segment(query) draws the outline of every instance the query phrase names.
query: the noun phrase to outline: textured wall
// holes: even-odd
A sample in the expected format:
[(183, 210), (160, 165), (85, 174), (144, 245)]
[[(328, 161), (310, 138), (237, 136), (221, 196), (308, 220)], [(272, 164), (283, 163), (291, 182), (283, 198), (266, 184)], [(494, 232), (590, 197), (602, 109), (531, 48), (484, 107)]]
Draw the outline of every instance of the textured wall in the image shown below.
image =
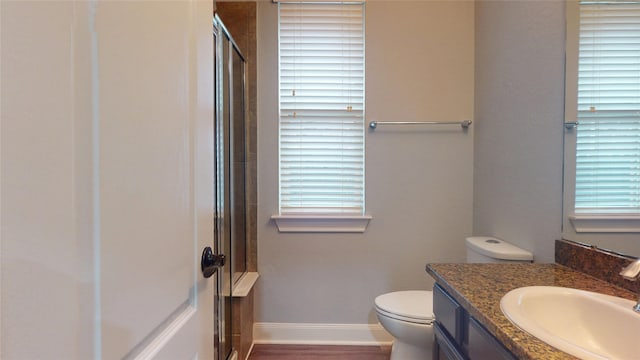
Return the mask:
[(564, 46), (565, 28), (564, 1), (477, 1), (476, 6), (475, 23), (475, 120), (473, 229), (475, 234), (491, 234), (531, 251), (539, 262), (554, 262), (554, 240), (561, 237), (564, 95)]
[[(424, 269), (427, 262), (452, 262), (464, 260), (464, 237), (471, 234), (472, 186), (472, 157), (474, 125), (465, 133), (459, 126), (430, 128), (382, 128), (366, 134), (366, 208), (373, 218), (365, 234), (280, 234), (269, 217), (278, 212), (277, 101), (277, 7), (269, 2), (258, 2), (258, 269), (261, 275), (256, 294), (256, 322), (315, 323), (374, 323), (373, 300), (378, 294), (402, 289), (431, 289), (432, 281)], [(366, 16), (367, 56), (366, 105), (367, 121), (436, 120), (458, 121), (473, 118), (474, 19), (472, 2), (392, 1), (367, 1)]]

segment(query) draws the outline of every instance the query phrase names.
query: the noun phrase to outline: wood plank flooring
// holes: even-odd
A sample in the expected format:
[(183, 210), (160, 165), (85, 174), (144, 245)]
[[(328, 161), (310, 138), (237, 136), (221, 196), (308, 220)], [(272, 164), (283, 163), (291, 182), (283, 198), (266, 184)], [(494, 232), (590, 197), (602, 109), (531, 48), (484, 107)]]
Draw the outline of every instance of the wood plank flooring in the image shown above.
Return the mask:
[(325, 345), (273, 345), (255, 344), (248, 360), (389, 360), (391, 350), (391, 346), (347, 346)]

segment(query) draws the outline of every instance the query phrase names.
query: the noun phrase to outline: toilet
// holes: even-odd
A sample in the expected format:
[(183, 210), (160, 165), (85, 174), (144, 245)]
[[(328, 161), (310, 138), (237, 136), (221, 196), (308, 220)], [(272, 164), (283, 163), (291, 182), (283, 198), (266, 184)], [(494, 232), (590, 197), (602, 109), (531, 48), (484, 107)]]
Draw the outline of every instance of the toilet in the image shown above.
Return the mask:
[[(432, 291), (411, 290), (393, 292), (377, 296), (374, 301), (377, 318), (385, 330), (394, 337), (390, 360), (428, 360), (432, 359), (434, 337), (433, 332), (433, 323), (435, 319), (433, 311)], [(497, 238), (493, 237), (476, 236), (466, 238), (467, 258), (467, 263), (496, 263), (519, 262), (533, 262), (533, 255), (529, 252)]]

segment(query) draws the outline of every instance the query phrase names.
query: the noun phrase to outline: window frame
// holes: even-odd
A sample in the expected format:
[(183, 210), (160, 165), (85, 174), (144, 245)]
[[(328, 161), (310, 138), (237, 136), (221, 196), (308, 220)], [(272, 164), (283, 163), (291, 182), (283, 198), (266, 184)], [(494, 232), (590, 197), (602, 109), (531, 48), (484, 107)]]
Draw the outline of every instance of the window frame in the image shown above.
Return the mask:
[(640, 233), (640, 213), (613, 214), (607, 213), (576, 213), (575, 209), (577, 129), (580, 125), (576, 123), (578, 116), (577, 111), (578, 95), (578, 63), (580, 27), (580, 1), (576, 0), (566, 1), (566, 70), (565, 93), (565, 118), (564, 125), (565, 129), (564, 144), (563, 207), (563, 238), (574, 239), (591, 234), (612, 233)]
[[(278, 150), (279, 157), (278, 164), (279, 171), (278, 184), (278, 214), (272, 215), (271, 218), (277, 226), (280, 232), (322, 232), (345, 233), (361, 233), (365, 231), (372, 216), (365, 214), (365, 172), (364, 160), (365, 152), (365, 128), (364, 107), (365, 99), (363, 94), (362, 101), (362, 168), (361, 211), (356, 212), (310, 212), (304, 208), (301, 212), (283, 212), (282, 207), (282, 176), (281, 169), (282, 153), (281, 142), (282, 122), (281, 97), (279, 94), (279, 108), (278, 127), (279, 131)], [(365, 32), (365, 6), (364, 2), (348, 2), (349, 5), (357, 4), (362, 6), (362, 35), (364, 40)], [(278, 65), (279, 74), (281, 70), (280, 43), (280, 7), (278, 10), (278, 44), (279, 48)], [(364, 70), (365, 62), (363, 59), (362, 68), (363, 77), (362, 80), (362, 91), (364, 95)], [(278, 80), (278, 92), (280, 95), (281, 83), (281, 79), (279, 75)], [(363, 48), (362, 55), (364, 60), (365, 52)], [(303, 4), (297, 4), (303, 6)]]

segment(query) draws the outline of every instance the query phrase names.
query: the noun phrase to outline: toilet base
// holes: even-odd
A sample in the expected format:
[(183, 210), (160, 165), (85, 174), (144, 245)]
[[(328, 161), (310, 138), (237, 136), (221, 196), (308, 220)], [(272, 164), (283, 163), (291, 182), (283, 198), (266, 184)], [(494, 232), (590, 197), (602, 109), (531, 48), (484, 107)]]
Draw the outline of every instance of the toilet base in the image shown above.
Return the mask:
[(399, 341), (395, 338), (392, 345), (392, 348), (390, 360), (432, 360), (433, 350), (431, 346), (422, 347)]

